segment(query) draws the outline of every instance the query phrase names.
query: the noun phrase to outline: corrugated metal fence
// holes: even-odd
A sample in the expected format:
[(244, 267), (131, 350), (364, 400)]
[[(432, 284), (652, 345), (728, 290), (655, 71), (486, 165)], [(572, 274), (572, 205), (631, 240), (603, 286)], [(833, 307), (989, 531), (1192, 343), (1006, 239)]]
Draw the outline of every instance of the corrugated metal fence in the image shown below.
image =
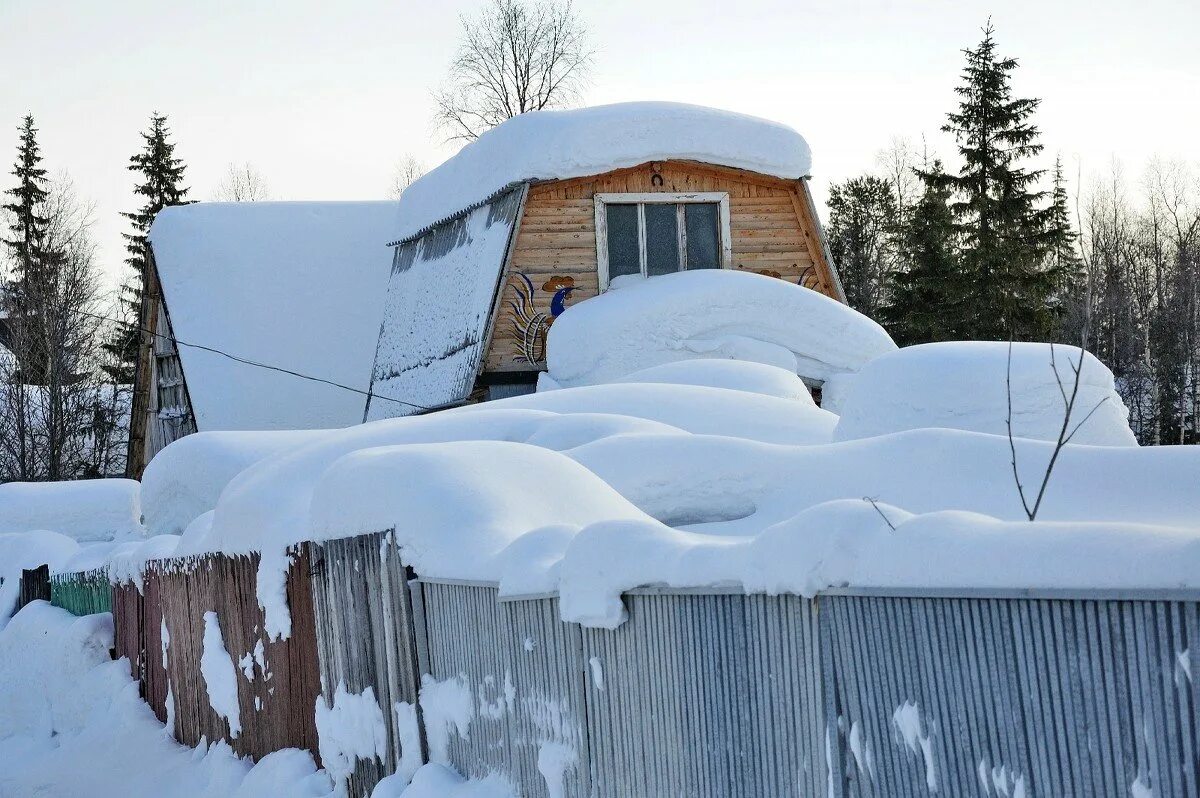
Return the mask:
[[(179, 740), (229, 738), (227, 722), (212, 710), (199, 668), (206, 611), (217, 612), (231, 659), (252, 662), (246, 679), (238, 679), (242, 731), (233, 748), (257, 757), (287, 745), (318, 751), (314, 702), (330, 707), (335, 691), (374, 692), (387, 726), (387, 756), (355, 763), (349, 794), (366, 796), (381, 776), (432, 758), (473, 776), (500, 774), (524, 796), (916, 796), (1200, 796), (1200, 687), (1192, 677), (1200, 655), (1200, 596), (1161, 594), (1106, 596), (835, 591), (816, 597), (746, 595), (733, 590), (640, 589), (625, 595), (629, 621), (611, 632), (561, 622), (555, 596), (500, 600), (494, 585), (411, 579), (388, 533), (297, 547), (286, 579), (293, 631), (288, 641), (268, 641), (255, 592), (257, 558), (213, 556), (151, 564), (143, 584), (113, 588), (118, 653), (128, 655), (150, 705), (165, 719), (169, 702)], [(162, 629), (171, 636), (165, 669), (162, 656)], [(264, 665), (253, 664), (261, 643)]]

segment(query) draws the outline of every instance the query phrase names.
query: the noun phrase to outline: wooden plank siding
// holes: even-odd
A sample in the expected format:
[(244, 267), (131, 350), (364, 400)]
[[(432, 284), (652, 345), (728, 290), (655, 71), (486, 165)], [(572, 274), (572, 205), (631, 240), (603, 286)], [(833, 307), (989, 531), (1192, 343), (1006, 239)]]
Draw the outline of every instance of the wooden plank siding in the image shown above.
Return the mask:
[[(531, 363), (524, 352), (522, 327), (532, 318), (549, 319), (552, 277), (571, 277), (574, 286), (569, 305), (595, 296), (599, 292), (594, 195), (598, 193), (669, 193), (726, 192), (729, 196), (732, 269), (770, 274), (839, 299), (836, 281), (824, 255), (815, 214), (800, 181), (784, 180), (734, 169), (681, 161), (649, 163), (596, 176), (531, 184), (517, 238), (505, 277), (505, 286), (484, 366), (486, 372), (531, 371), (544, 364), (544, 329), (536, 350), (541, 357)], [(513, 304), (525, 312), (514, 314)]]
[[(130, 422), (130, 433), (125, 476), (139, 480), (145, 467), (157, 452), (172, 442), (198, 430), (167, 306), (162, 292), (152, 248), (147, 244), (147, 276), (139, 322), (141, 329)], [(164, 407), (163, 398), (169, 399), (168, 405)]]

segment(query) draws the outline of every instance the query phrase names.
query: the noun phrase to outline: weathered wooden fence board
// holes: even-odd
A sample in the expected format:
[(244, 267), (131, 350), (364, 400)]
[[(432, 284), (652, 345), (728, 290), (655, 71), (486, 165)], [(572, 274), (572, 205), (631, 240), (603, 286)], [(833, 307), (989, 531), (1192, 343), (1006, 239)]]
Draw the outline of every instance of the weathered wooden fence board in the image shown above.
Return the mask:
[[(318, 754), (313, 708), (319, 688), (307, 549), (300, 547), (294, 554), (285, 582), (292, 621), (292, 636), (283, 640), (269, 640), (256, 594), (258, 555), (206, 555), (183, 561), (170, 561), (147, 575), (147, 589), (153, 587), (162, 593), (164, 626), (170, 640), (166, 655), (168, 682), (175, 709), (175, 734), (182, 743), (195, 746), (201, 738), (227, 740), (237, 753), (258, 758), (281, 748), (300, 747)], [(204, 653), (205, 613), (215, 612), (226, 649), (237, 672), (240, 733), (233, 738), (227, 721), (212, 708), (200, 665)]]
[(17, 603), (14, 611), (18, 611), (29, 603), (36, 600), (51, 601), (49, 569), (46, 564), (33, 569), (23, 569), (20, 578)]
[(83, 572), (56, 574), (51, 576), (50, 587), (52, 604), (78, 616), (112, 611), (112, 589), (107, 572), (103, 568)]
[(396, 771), (400, 763), (423, 762), (423, 742), (416, 708), (420, 683), (414, 634), (413, 611), (408, 581), (391, 533), (379, 533), (309, 544), (317, 648), (323, 699), (331, 708), (339, 685), (350, 694), (360, 694), (370, 687), (383, 713), (388, 739), (386, 759), (357, 759), (349, 783), (350, 795), (368, 795), (379, 779)]

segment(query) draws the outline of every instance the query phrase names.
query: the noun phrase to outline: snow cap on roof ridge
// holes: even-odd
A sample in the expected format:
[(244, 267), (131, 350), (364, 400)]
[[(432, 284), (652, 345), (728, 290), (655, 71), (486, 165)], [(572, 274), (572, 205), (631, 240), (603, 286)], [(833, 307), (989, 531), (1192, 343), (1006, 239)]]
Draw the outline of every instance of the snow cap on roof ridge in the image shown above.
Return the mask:
[(757, 117), (694, 105), (669, 102), (629, 102), (571, 110), (529, 112), (505, 121), (465, 146), (454, 156), (409, 186), (401, 198), (395, 239), (404, 240), (483, 201), (507, 187), (520, 182), (581, 177), (659, 160), (689, 160), (736, 168), (787, 179), (803, 178), (811, 173), (811, 152), (805, 139), (789, 126)]

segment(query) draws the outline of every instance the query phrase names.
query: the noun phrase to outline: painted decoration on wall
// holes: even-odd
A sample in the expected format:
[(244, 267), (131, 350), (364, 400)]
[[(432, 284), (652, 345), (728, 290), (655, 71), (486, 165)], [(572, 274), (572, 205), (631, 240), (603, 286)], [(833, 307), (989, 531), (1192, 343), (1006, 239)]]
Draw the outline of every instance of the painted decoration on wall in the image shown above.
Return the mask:
[[(819, 282), (815, 267), (811, 266), (805, 267), (796, 283), (800, 286), (814, 290), (819, 290)], [(785, 279), (780, 272), (772, 269), (760, 269), (756, 272), (762, 275), (779, 279)]]
[(511, 283), (517, 299), (508, 303), (512, 313), (511, 318), (520, 352), (514, 359), (518, 361), (536, 364), (544, 361), (546, 352), (546, 335), (554, 320), (565, 311), (570, 295), (576, 289), (574, 277), (567, 275), (553, 275), (543, 283), (540, 290), (551, 295), (549, 313), (537, 310), (537, 292), (532, 281), (524, 272), (515, 272)]

